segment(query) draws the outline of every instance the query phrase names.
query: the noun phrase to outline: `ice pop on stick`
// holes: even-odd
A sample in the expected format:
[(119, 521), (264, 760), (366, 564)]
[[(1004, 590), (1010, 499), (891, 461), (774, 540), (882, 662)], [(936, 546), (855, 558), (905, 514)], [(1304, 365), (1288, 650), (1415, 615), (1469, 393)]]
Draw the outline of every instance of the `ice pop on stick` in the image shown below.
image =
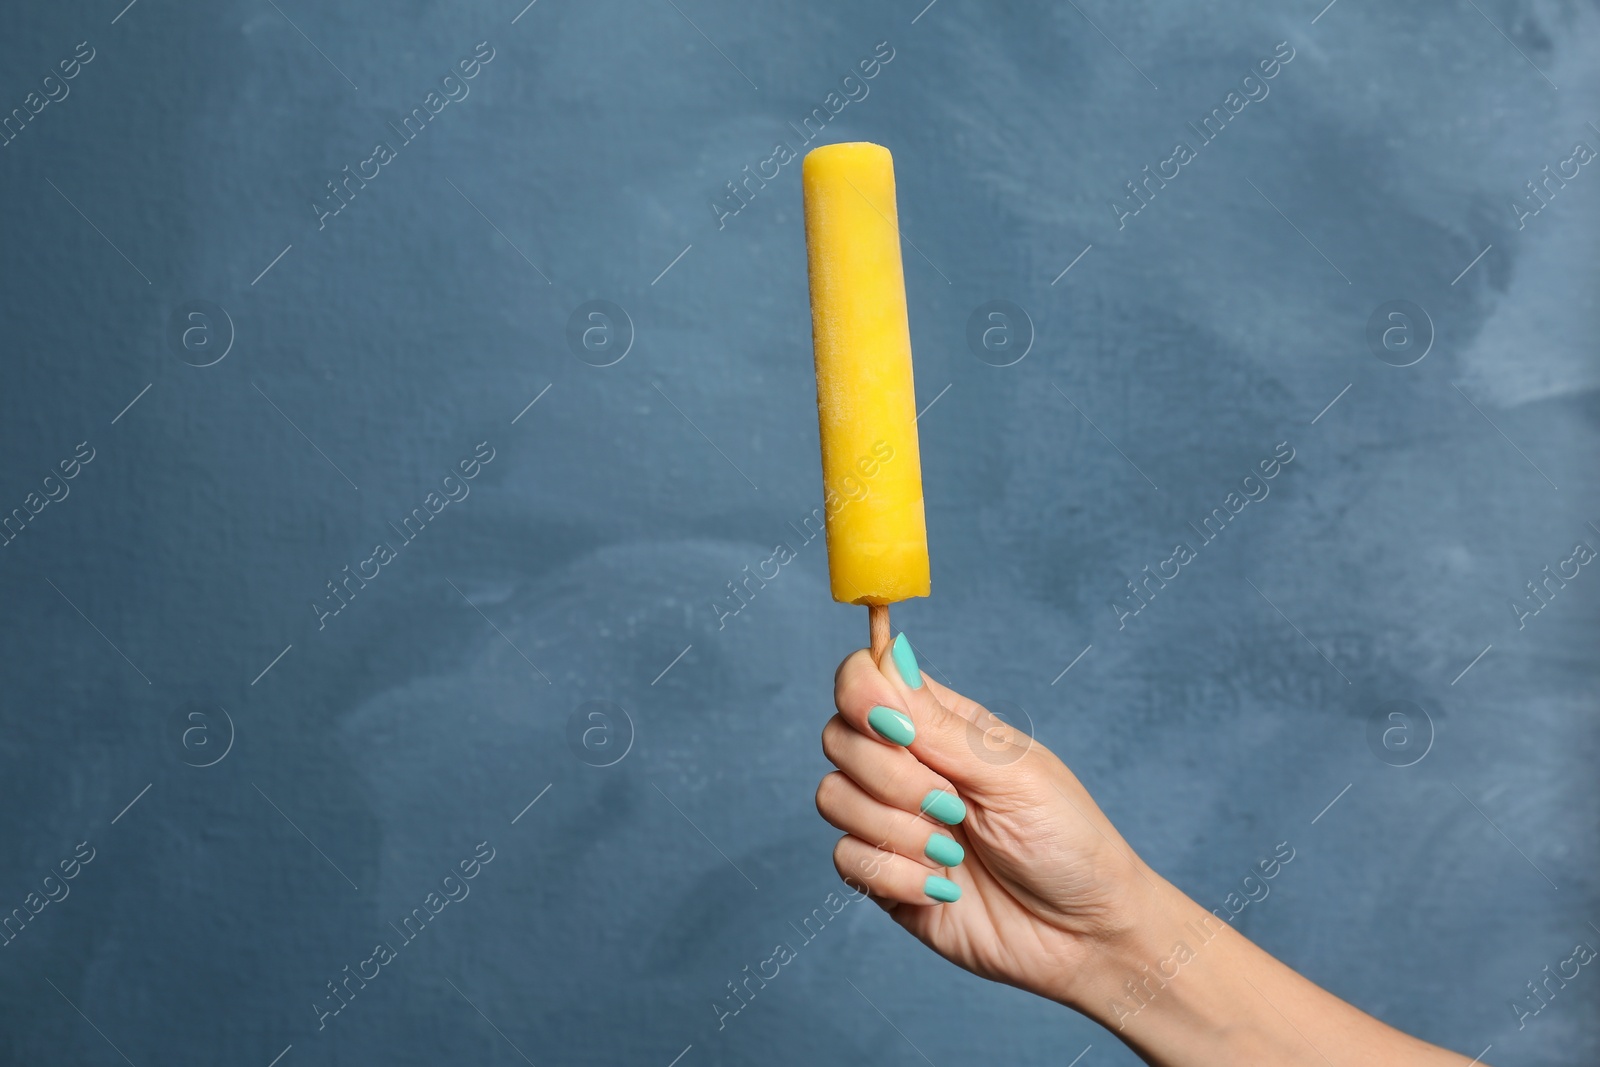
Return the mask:
[(929, 593), (930, 581), (910, 342), (891, 153), (880, 145), (858, 142), (826, 145), (806, 154), (802, 174), (831, 592), (835, 601), (868, 605), (873, 656), (879, 658), (889, 642), (888, 604)]

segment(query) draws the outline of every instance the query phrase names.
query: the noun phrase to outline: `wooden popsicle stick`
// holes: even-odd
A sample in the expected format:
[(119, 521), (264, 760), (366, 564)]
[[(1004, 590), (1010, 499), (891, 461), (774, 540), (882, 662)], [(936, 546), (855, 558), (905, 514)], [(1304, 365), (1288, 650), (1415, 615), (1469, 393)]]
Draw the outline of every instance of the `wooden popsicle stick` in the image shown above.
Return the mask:
[(881, 662), (891, 643), (891, 632), (889, 606), (885, 605), (868, 605), (869, 611), (870, 650), (874, 662)]

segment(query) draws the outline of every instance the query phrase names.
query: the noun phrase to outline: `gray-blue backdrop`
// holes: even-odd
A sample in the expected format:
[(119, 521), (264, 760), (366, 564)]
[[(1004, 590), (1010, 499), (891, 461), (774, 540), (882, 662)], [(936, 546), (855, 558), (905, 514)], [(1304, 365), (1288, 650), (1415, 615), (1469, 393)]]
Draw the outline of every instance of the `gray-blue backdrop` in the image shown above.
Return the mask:
[[(0, 34), (5, 367), (0, 583), (12, 621), (3, 646), (3, 1056), (6, 1063), (672, 1063), (966, 1063), (1132, 1063), (1110, 1035), (1063, 1009), (958, 972), (863, 904), (797, 931), (837, 886), (813, 797), (835, 663), (865, 640), (864, 612), (828, 600), (823, 546), (802, 531), (821, 502), (797, 155), (827, 140), (873, 139), (896, 153), (935, 592), (896, 611), (932, 673), (1026, 725), (1067, 759), (1137, 849), (1175, 881), (1272, 951), (1381, 1019), (1490, 1062), (1592, 1064), (1600, 1053), (1600, 976), (1587, 967), (1535, 1013), (1526, 985), (1600, 937), (1595, 651), (1600, 611), (1596, 326), (1600, 16), (1581, 2), (1081, 3), (1000, 9), (962, 0), (768, 7), (719, 1), (95, 2), (12, 6)], [(799, 957), (719, 1028), (717, 1002), (783, 940)], [(1245, 896), (1247, 868), (1286, 841), (1295, 859)], [(1243, 480), (1277, 454), (1272, 481)]]

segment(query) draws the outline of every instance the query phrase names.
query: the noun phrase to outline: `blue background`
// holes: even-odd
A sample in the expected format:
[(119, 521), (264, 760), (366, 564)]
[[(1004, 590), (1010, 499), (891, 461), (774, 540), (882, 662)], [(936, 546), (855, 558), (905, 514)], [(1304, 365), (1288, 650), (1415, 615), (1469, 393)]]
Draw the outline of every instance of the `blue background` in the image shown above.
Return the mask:
[[(1314, 980), (1397, 1026), (1491, 1062), (1592, 1064), (1600, 1054), (1600, 976), (1588, 968), (1520, 1031), (1510, 999), (1583, 940), (1600, 947), (1596, 701), (1600, 576), (1587, 566), (1520, 628), (1511, 602), (1582, 542), (1598, 547), (1597, 174), (1587, 165), (1534, 216), (1525, 184), (1599, 138), (1596, 8), (1578, 3), (1103, 3), (986, 8), (966, 0), (773, 7), (722, 2), (438, 2), (101, 0), (11, 8), (0, 45), (0, 110), (10, 112), (83, 40), (95, 57), (0, 153), (5, 219), (2, 510), (20, 508), (82, 441), (95, 456), (0, 554), (3, 844), (0, 911), (10, 914), (85, 840), (95, 858), (0, 951), (4, 1063), (640, 1063), (923, 1063), (1134, 1062), (1110, 1035), (1064, 1009), (958, 972), (864, 904), (847, 907), (723, 1030), (711, 1004), (838, 887), (813, 799), (834, 665), (865, 640), (865, 613), (827, 598), (825, 551), (792, 531), (821, 501), (797, 163), (720, 220), (713, 203), (762, 160), (882, 41), (894, 55), (818, 139), (883, 142), (897, 158), (935, 594), (895, 610), (931, 673), (1020, 721), (1065, 758), (1142, 855), (1201, 902), (1220, 906), (1254, 861), (1289, 841), (1296, 857), (1235, 922)], [(1282, 441), (1295, 460), (1136, 617), (1110, 606)], [(1116, 201), (1282, 40), (1295, 51), (1270, 86), (1120, 229)], [(317, 1002), (484, 840), (496, 857), (349, 1005), (318, 1028)], [(495, 459), (335, 617), (312, 607), (483, 441)], [(335, 216), (312, 206), (482, 41), (494, 59)], [(1393, 299), (1425, 309), (1409, 326), (1413, 366), (1367, 339), (1368, 319)], [(714, 606), (782, 540), (798, 554), (732, 618)], [(601, 353), (568, 342), (568, 320), (591, 299), (622, 307)], [(968, 345), (973, 310), (996, 299), (1021, 307), (998, 350)]]

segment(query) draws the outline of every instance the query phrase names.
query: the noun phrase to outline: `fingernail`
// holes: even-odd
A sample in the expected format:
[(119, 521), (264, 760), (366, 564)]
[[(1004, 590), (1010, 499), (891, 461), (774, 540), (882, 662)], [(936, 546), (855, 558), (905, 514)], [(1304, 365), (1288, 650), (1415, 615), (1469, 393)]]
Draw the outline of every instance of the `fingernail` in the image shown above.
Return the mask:
[(935, 862), (946, 867), (954, 867), (960, 865), (964, 858), (964, 849), (950, 837), (934, 832), (929, 838), (924, 849), (926, 855)]
[(962, 822), (966, 813), (965, 805), (959, 797), (940, 789), (929, 791), (921, 803), (922, 812), (947, 825), (956, 825)]
[(961, 895), (961, 889), (957, 884), (945, 878), (935, 875), (931, 875), (926, 878), (924, 889), (926, 895), (941, 902), (948, 903), (957, 901)]
[(874, 706), (867, 717), (868, 724), (883, 738), (897, 745), (908, 746), (915, 738), (915, 729), (909, 717), (899, 711), (883, 706)]
[(892, 644), (891, 657), (904, 683), (912, 689), (921, 688), (923, 682), (915, 654), (903, 632), (897, 636)]

